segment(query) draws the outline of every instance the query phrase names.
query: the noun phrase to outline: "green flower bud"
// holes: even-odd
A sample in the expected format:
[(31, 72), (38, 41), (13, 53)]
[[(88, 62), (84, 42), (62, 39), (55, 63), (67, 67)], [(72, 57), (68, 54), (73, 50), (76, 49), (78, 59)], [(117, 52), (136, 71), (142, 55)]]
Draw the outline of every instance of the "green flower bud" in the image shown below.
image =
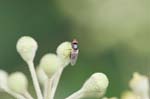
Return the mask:
[(104, 99), (119, 99), (116, 97), (112, 97), (110, 98), (106, 97), (101, 98)]
[(106, 75), (102, 73), (95, 73), (83, 84), (82, 88), (68, 97), (64, 99), (75, 99), (90, 98), (101, 98), (105, 93), (109, 84), (109, 81)]
[(144, 99), (148, 99), (149, 95), (149, 89), (150, 91), (149, 87), (150, 89), (149, 81), (148, 77), (144, 75), (142, 75), (138, 73), (134, 73), (133, 76), (134, 77), (130, 80), (129, 85), (133, 92), (137, 95)]
[(38, 47), (38, 45), (36, 41), (31, 37), (27, 36), (25, 36), (21, 37), (18, 41), (16, 46), (17, 50), (17, 51), (26, 62), (33, 61), (33, 60), (35, 56), (36, 51)]
[(85, 97), (93, 97), (98, 98), (102, 97), (105, 93), (109, 84), (109, 81), (106, 75), (102, 73), (95, 73), (86, 81), (81, 89), (81, 90)]
[(139, 97), (134, 94), (134, 93), (130, 91), (126, 91), (122, 94), (121, 99), (139, 99)]
[(8, 87), (13, 91), (18, 93), (22, 93), (21, 94), (27, 91), (28, 83), (28, 81), (25, 75), (21, 72), (14, 72), (16, 73), (12, 73), (8, 78)]
[(57, 48), (57, 51), (56, 52), (61, 61), (63, 66), (67, 66), (70, 62), (70, 56), (72, 49), (71, 43), (69, 42), (65, 42), (61, 43)]
[(60, 62), (58, 57), (54, 54), (49, 53), (49, 54), (44, 55), (40, 61), (40, 65), (39, 63), (40, 68), (44, 69), (43, 70), (50, 79), (52, 75), (57, 71), (60, 66)]

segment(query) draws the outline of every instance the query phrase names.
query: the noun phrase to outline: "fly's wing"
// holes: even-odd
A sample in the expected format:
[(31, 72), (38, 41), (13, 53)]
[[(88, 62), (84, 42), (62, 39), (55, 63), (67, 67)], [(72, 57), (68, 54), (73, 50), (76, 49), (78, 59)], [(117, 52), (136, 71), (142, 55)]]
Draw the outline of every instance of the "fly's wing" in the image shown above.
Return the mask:
[(70, 59), (72, 60), (70, 62), (72, 66), (75, 65), (78, 57), (79, 50), (74, 50), (76, 51), (72, 51)]

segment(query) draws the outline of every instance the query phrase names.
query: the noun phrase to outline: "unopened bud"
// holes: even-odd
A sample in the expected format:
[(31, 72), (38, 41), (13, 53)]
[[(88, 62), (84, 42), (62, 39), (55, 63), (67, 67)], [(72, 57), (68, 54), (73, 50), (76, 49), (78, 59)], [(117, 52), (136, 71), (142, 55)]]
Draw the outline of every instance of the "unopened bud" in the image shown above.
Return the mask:
[(64, 99), (75, 99), (90, 98), (101, 98), (105, 93), (109, 84), (109, 81), (106, 75), (102, 73), (95, 73), (83, 84), (82, 88), (68, 97)]
[(123, 93), (121, 97), (121, 99), (141, 99), (139, 97), (132, 92), (131, 91), (127, 91)]
[(67, 66), (70, 62), (70, 56), (72, 49), (71, 42), (65, 42), (61, 43), (57, 48), (57, 51), (56, 52), (59, 58), (61, 59), (62, 65)]
[(106, 75), (102, 73), (94, 73), (84, 84), (82, 88), (81, 89), (83, 93), (84, 91), (85, 96), (89, 97), (93, 97), (98, 98), (102, 97), (105, 93), (109, 84), (109, 81)]
[(134, 73), (133, 76), (134, 77), (130, 80), (129, 85), (133, 92), (137, 95), (144, 99), (148, 99), (146, 98), (149, 97), (149, 87), (150, 89), (148, 77), (144, 75), (142, 75), (138, 73)]
[(31, 37), (27, 36), (24, 36), (20, 38), (17, 43), (16, 47), (18, 52), (21, 56), (26, 62), (33, 61), (33, 60), (35, 56), (36, 51), (38, 47), (38, 45), (36, 41)]
[(49, 78), (57, 71), (60, 66), (60, 62), (57, 56), (54, 54), (49, 53), (49, 54), (44, 55), (40, 61), (39, 67), (40, 66)]
[(25, 75), (21, 72), (14, 72), (16, 73), (12, 73), (8, 78), (8, 87), (13, 91), (18, 93), (22, 93), (27, 91), (28, 83), (28, 81)]

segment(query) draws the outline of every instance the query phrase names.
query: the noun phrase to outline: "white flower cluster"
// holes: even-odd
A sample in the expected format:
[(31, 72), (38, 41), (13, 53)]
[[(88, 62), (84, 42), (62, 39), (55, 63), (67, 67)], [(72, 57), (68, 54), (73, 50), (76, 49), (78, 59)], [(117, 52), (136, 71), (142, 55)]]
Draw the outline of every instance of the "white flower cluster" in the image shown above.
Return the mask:
[[(133, 76), (129, 82), (129, 86), (131, 90), (130, 90), (123, 92), (120, 98), (121, 99), (150, 99), (150, 80), (147, 76), (139, 74), (140, 73), (136, 72), (132, 74), (134, 75)], [(120, 99), (116, 97), (106, 98), (108, 97), (106, 97), (101, 98), (104, 99)]]
[[(4, 70), (0, 70), (0, 91), (6, 92), (11, 95), (17, 99), (54, 99), (54, 98), (56, 91), (62, 72), (64, 69), (74, 58), (77, 59), (76, 54), (78, 53), (77, 49), (73, 48), (72, 43), (73, 42), (64, 42), (58, 46), (57, 51), (56, 49), (56, 54), (50, 53), (48, 53), (42, 57), (36, 69), (35, 68), (34, 63), (34, 59), (38, 46), (37, 42), (31, 37), (27, 36), (22, 36), (18, 41), (16, 46), (17, 50), (17, 51), (25, 62), (27, 63), (32, 79), (36, 94), (37, 97), (35, 98), (29, 93), (28, 88), (28, 81), (25, 75), (21, 72), (16, 72), (9, 75)], [(105, 93), (109, 84), (109, 81), (106, 75), (102, 73), (94, 73), (83, 85), (81, 89), (64, 99), (73, 99), (92, 98), (101, 98)], [(41, 84), (43, 90), (41, 90), (40, 85)], [(72, 53), (74, 55), (71, 57)], [(116, 98), (112, 98), (110, 99), (114, 99)]]
[(135, 72), (133, 75), (132, 79), (129, 81), (129, 87), (132, 89), (129, 91), (124, 92), (121, 99), (150, 99), (150, 85), (149, 78), (147, 76), (139, 74), (140, 73)]

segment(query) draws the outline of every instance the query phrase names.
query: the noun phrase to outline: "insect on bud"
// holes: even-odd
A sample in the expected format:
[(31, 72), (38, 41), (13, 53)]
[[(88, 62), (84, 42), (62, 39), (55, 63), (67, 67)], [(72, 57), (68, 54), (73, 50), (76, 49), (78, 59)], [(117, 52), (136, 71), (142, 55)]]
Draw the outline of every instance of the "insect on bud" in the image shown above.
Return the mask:
[(21, 37), (18, 41), (16, 46), (17, 50), (17, 51), (26, 62), (33, 61), (35, 56), (36, 51), (38, 47), (38, 44), (37, 43), (32, 37), (28, 36), (25, 36)]
[(8, 78), (8, 87), (13, 91), (21, 94), (27, 91), (28, 83), (28, 81), (25, 75), (21, 72), (14, 72), (16, 73), (12, 73)]
[(79, 50), (78, 45), (78, 41), (75, 39), (74, 39), (71, 44), (72, 44), (72, 50), (70, 56), (71, 61), (70, 62), (72, 66), (75, 65), (78, 57)]
[(54, 54), (49, 53), (49, 54), (44, 55), (40, 61), (40, 65), (39, 63), (40, 68), (44, 69), (43, 70), (50, 79), (52, 75), (57, 71), (60, 66), (60, 62), (58, 58), (59, 57)]

